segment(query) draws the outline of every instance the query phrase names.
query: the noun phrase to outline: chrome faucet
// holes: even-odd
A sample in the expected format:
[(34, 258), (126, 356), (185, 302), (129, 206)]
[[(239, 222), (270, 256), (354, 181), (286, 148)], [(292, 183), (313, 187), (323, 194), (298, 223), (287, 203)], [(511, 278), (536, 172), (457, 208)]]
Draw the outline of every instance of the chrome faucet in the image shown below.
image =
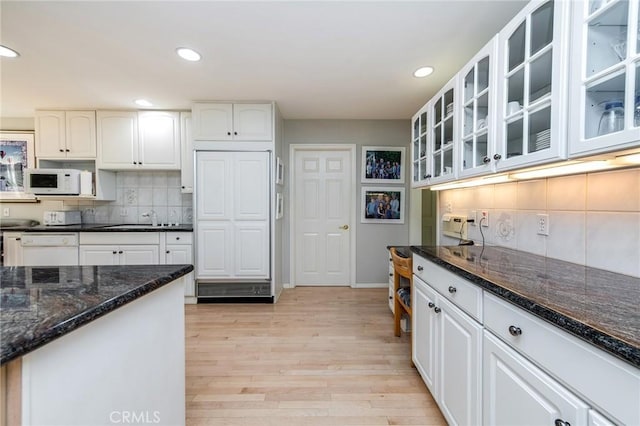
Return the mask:
[(156, 226), (158, 225), (158, 221), (156, 212), (153, 210), (149, 211), (151, 212), (146, 212), (141, 215), (141, 216), (146, 218), (151, 217), (152, 226)]

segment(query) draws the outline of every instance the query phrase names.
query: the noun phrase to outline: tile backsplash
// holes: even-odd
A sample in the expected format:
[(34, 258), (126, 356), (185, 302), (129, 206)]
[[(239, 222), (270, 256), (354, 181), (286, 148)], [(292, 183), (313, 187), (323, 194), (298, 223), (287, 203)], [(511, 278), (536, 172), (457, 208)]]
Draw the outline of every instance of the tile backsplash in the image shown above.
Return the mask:
[[(489, 227), (483, 227), (485, 244), (503, 246), (563, 260), (633, 276), (640, 277), (640, 168), (629, 169), (499, 184), (480, 187), (443, 191), (439, 193), (439, 218), (444, 214), (450, 204), (453, 213), (470, 215), (472, 211), (488, 210), (489, 214)], [(538, 214), (548, 214), (549, 236), (538, 235)], [(480, 244), (483, 239), (478, 225), (467, 224), (468, 238)], [(457, 239), (441, 235), (440, 245), (457, 244)]]
[(173, 171), (163, 172), (157, 171), (151, 172), (124, 171), (116, 173), (116, 200), (110, 202), (88, 201), (64, 201), (64, 209), (78, 209), (82, 211), (82, 218), (84, 223), (117, 223), (142, 224), (151, 222), (151, 217), (144, 217), (143, 214), (155, 212), (159, 223), (192, 223), (192, 194), (181, 194), (180, 172)]

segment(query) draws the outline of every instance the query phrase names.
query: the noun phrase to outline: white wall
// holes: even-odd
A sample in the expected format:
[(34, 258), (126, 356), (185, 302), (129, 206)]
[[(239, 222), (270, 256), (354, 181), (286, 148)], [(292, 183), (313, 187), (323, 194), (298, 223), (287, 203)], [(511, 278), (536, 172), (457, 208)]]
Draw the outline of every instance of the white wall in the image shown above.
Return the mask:
[[(409, 120), (284, 120), (284, 135), (285, 147), (283, 151), (285, 167), (289, 168), (289, 144), (357, 144), (356, 160), (357, 168), (355, 177), (357, 184), (357, 211), (360, 212), (361, 172), (361, 146), (403, 146), (407, 148), (405, 160), (405, 195), (408, 199), (410, 193), (409, 186), (409, 165), (410, 151), (409, 146), (411, 125)], [(380, 224), (360, 224), (358, 215), (358, 223), (356, 223), (356, 284), (377, 284), (388, 283), (388, 260), (387, 245), (407, 245), (409, 240), (409, 218), (406, 213), (404, 225)], [(283, 281), (289, 283), (289, 218), (285, 217), (283, 223)], [(288, 200), (289, 185), (285, 179), (285, 200)], [(408, 212), (409, 204), (405, 203), (405, 212)]]
[[(563, 260), (633, 276), (640, 277), (640, 168), (584, 174), (445, 191), (439, 193), (439, 218), (445, 213), (449, 202), (454, 213), (468, 214), (473, 210), (489, 210), (489, 227), (484, 229), (486, 244), (503, 246)], [(539, 213), (549, 214), (549, 236), (537, 235), (537, 217)], [(469, 226), (469, 237), (477, 242), (482, 241), (478, 226)], [(457, 244), (457, 239), (441, 236), (440, 245)]]

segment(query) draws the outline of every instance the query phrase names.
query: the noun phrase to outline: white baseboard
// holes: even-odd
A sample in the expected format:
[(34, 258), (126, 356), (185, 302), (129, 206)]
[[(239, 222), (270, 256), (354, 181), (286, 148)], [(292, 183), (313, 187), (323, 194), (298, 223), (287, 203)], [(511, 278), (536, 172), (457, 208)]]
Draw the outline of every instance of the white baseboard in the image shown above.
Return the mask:
[(354, 288), (386, 288), (390, 287), (388, 282), (385, 283), (356, 283), (350, 287)]
[(197, 297), (193, 296), (185, 296), (184, 303), (187, 304), (197, 304)]

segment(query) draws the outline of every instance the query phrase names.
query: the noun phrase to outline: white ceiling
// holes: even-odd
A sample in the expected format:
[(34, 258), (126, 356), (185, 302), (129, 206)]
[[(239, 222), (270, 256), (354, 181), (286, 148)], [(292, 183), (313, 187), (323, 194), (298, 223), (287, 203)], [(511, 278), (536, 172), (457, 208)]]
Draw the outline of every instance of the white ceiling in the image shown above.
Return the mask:
[[(162, 109), (190, 109), (192, 100), (276, 100), (285, 119), (408, 119), (525, 5), (525, 0), (477, 1), (279, 1), (136, 1), (2, 1), (0, 5), (0, 43), (21, 52), (18, 59), (0, 59), (0, 117), (32, 117), (36, 108), (137, 108), (134, 99), (146, 98)], [(202, 53), (203, 61), (190, 63), (177, 57), (174, 50), (180, 46), (190, 47)], [(423, 64), (436, 67), (433, 75), (423, 79), (412, 78), (412, 72)]]

